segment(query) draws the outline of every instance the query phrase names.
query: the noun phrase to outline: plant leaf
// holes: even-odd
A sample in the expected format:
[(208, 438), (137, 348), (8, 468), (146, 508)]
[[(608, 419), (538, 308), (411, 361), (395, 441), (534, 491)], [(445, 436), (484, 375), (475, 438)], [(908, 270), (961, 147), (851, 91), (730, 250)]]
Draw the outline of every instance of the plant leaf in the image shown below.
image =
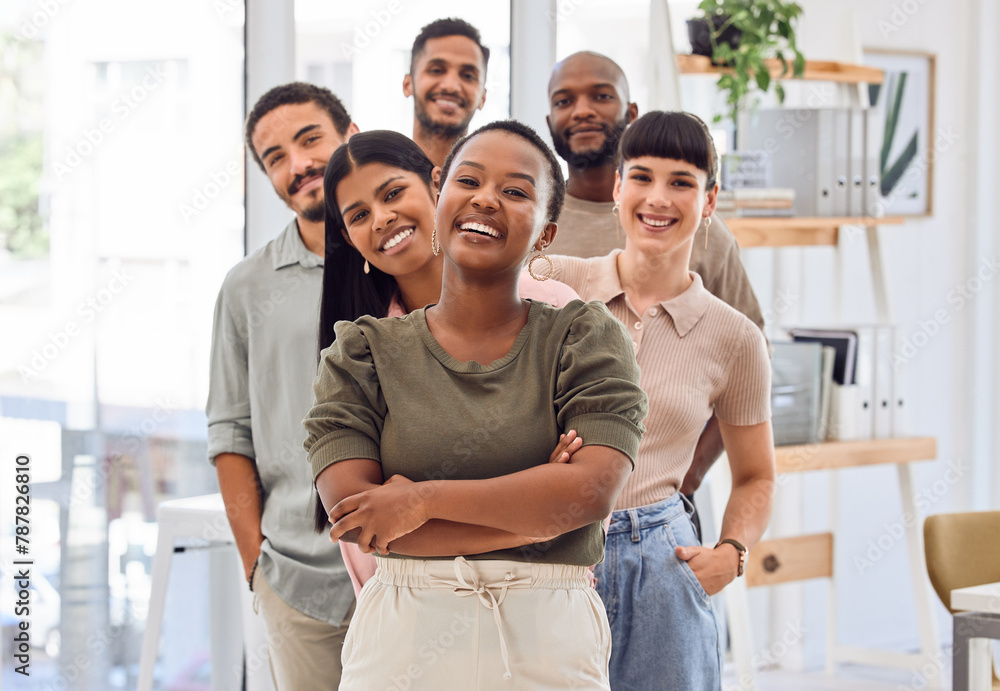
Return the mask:
[(917, 155), (917, 145), (919, 132), (915, 132), (899, 157), (889, 170), (882, 169), (881, 190), (883, 196), (887, 196), (896, 187), (906, 170)]
[(881, 155), (880, 169), (885, 170), (898, 122), (906, 81), (907, 73), (903, 72), (898, 75), (898, 79), (894, 80), (890, 87), (892, 90), (892, 102), (888, 111)]
[(762, 91), (766, 92), (771, 82), (771, 77), (769, 71), (764, 64), (757, 68), (755, 76), (757, 85)]
[(803, 55), (796, 50), (795, 52), (796, 56), (794, 60), (794, 76), (802, 76), (804, 73), (805, 63), (805, 59)]

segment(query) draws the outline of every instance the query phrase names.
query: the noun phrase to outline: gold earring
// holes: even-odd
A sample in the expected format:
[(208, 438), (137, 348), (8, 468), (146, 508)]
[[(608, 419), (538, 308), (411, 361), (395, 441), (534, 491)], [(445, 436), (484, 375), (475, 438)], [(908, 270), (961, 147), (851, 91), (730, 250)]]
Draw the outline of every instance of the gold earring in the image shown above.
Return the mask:
[(368, 260), (366, 259), (363, 266), (363, 271), (366, 275), (370, 273), (370, 266)]
[(709, 228), (712, 223), (712, 218), (712, 216), (705, 217), (704, 225), (705, 227), (705, 245), (704, 247), (707, 252), (708, 247), (709, 235)]
[(616, 238), (621, 239), (621, 231), (622, 229), (620, 221), (620, 208), (618, 202), (615, 202), (612, 208), (612, 213), (615, 218), (616, 224)]
[[(549, 279), (553, 275), (555, 268), (554, 264), (550, 257), (544, 254), (544, 250), (538, 250), (538, 253), (532, 257), (528, 264), (528, 272), (534, 280), (542, 282)], [(543, 259), (548, 263), (549, 269), (548, 273), (543, 276), (535, 273), (532, 267), (533, 267), (534, 262), (539, 259)]]
[(432, 231), (431, 244), (431, 248), (434, 256), (439, 256), (441, 249), (437, 236), (437, 230), (435, 225)]

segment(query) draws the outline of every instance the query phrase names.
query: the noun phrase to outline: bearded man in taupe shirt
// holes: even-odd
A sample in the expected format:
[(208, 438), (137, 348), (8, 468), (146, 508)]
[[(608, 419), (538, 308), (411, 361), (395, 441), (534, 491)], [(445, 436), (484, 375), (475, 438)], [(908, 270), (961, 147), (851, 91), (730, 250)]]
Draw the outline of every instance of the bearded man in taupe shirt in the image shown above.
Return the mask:
[[(546, 118), (556, 151), (569, 165), (566, 200), (558, 221), (559, 233), (546, 252), (581, 257), (602, 256), (625, 245), (624, 233), (612, 211), (618, 142), (627, 125), (638, 116), (638, 106), (629, 101), (629, 86), (623, 71), (613, 60), (597, 53), (579, 51), (558, 63), (553, 70), (548, 89), (550, 113)], [(715, 213), (704, 240), (699, 233), (693, 245), (690, 269), (700, 275), (707, 290), (748, 317), (763, 330), (764, 322), (761, 310), (742, 265), (736, 240), (721, 218)], [(700, 485), (704, 476), (724, 449), (716, 420), (713, 416), (699, 440), (691, 467), (681, 486), (681, 492), (690, 497)]]

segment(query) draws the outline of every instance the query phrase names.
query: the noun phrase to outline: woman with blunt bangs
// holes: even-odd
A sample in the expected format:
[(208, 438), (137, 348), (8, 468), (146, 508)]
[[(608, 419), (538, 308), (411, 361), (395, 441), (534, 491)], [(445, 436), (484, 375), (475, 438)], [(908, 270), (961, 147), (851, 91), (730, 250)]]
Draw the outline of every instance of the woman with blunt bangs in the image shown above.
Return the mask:
[[(379, 569), (364, 587), (344, 646), (342, 690), (363, 691), (398, 686), (426, 689), (609, 689), (610, 634), (603, 605), (586, 578), (587, 568), (603, 558), (603, 524), (631, 470), (647, 408), (629, 338), (603, 304), (572, 301), (561, 309), (518, 297), (518, 280), (527, 257), (551, 242), (565, 190), (559, 165), (548, 146), (530, 128), (511, 120), (488, 124), (459, 142), (443, 166), (432, 244), (444, 258), (439, 301), (395, 320), (364, 317), (335, 324), (335, 341), (324, 352), (315, 385), (316, 403), (304, 422), (316, 486), (333, 523), (330, 537), (355, 542), (365, 552), (375, 552)], [(585, 442), (568, 457), (551, 452), (561, 434), (576, 429)], [(339, 207), (349, 223), (351, 209)]]
[[(319, 332), (320, 352), (335, 340), (334, 323), (343, 320), (351, 321), (366, 315), (381, 317), (403, 316), (413, 310), (438, 301), (441, 293), (443, 257), (431, 248), (437, 192), (434, 175), (441, 173), (410, 138), (393, 131), (375, 130), (357, 134), (335, 151), (327, 166), (323, 182), (326, 204), (326, 247)], [(536, 281), (525, 271), (520, 274), (519, 290), (521, 297), (542, 301), (558, 308), (579, 296), (573, 290), (558, 281)], [(376, 570), (374, 555), (362, 553), (354, 543), (340, 541), (340, 548), (357, 595)], [(318, 500), (316, 504), (316, 530), (321, 532), (329, 527), (328, 515)], [(580, 447), (572, 434), (559, 453)]]
[[(689, 113), (653, 111), (631, 123), (621, 140), (614, 192), (615, 210), (626, 235), (626, 247), (606, 256), (587, 259), (554, 256), (556, 277), (572, 286), (587, 300), (601, 300), (629, 330), (641, 372), (641, 386), (649, 397), (650, 408), (636, 466), (616, 504), (609, 529), (605, 561), (594, 570), (614, 635), (610, 673), (612, 689), (660, 689), (667, 679), (673, 688), (697, 691), (721, 688), (721, 646), (710, 598), (743, 572), (746, 550), (758, 543), (770, 516), (775, 471), (770, 416), (770, 365), (763, 335), (749, 319), (706, 291), (698, 274), (689, 271), (690, 252), (707, 227), (716, 204), (718, 163), (714, 146), (704, 122)], [(703, 427), (716, 414), (732, 471), (733, 486), (716, 547), (701, 547), (679, 489)]]

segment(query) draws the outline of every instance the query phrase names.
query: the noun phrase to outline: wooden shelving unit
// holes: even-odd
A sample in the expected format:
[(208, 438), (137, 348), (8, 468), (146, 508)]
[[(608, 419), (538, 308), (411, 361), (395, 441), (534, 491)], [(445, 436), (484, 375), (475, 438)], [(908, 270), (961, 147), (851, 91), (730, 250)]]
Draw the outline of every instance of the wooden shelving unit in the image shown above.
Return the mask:
[[(881, 84), (883, 79), (883, 70), (869, 66), (828, 61), (806, 61), (804, 73), (802, 77), (792, 77), (791, 72), (791, 63), (789, 63), (789, 73), (785, 76), (784, 68), (778, 59), (766, 60), (773, 79), (796, 79), (842, 83), (858, 83)], [(709, 57), (683, 54), (675, 56), (680, 74), (697, 75), (716, 75), (733, 71), (728, 68), (713, 66)]]
[(786, 473), (836, 469), (881, 464), (899, 464), (925, 460), (931, 460), (937, 457), (937, 446), (936, 439), (932, 437), (918, 437), (838, 442), (829, 442), (806, 445), (785, 446), (775, 447), (777, 473)]
[(845, 226), (860, 226), (889, 225), (902, 224), (905, 219), (899, 216), (876, 218), (828, 217), (727, 217), (723, 215), (724, 220), (731, 230), (742, 248), (753, 247), (822, 246), (837, 246), (840, 227)]

